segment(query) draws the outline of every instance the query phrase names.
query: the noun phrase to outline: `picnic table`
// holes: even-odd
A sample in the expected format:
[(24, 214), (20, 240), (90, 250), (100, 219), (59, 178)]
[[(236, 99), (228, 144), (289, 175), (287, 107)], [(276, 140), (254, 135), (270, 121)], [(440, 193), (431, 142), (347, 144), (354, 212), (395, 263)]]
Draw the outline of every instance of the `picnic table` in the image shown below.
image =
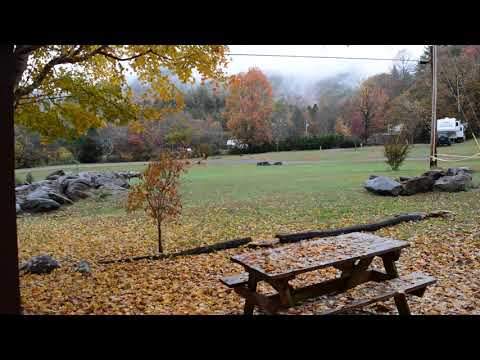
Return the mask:
[[(361, 307), (393, 297), (399, 313), (403, 315), (410, 314), (406, 295), (423, 296), (426, 287), (436, 282), (433, 277), (417, 272), (400, 277), (396, 267), (402, 250), (410, 245), (406, 242), (365, 233), (352, 233), (338, 236), (305, 241), (271, 249), (264, 249), (231, 257), (232, 261), (243, 266), (246, 272), (220, 279), (226, 285), (232, 288), (245, 299), (244, 314), (252, 315), (256, 305), (268, 314), (284, 313), (295, 307), (315, 308), (320, 309), (320, 314), (334, 314)], [(289, 282), (300, 274), (314, 271), (331, 266), (341, 271), (341, 276), (295, 289)], [(257, 290), (257, 284), (262, 281), (266, 282), (278, 292), (273, 295), (260, 294)], [(363, 284), (362, 291), (358, 297), (345, 300), (344, 292)], [(385, 271), (368, 268), (375, 257), (381, 257)]]

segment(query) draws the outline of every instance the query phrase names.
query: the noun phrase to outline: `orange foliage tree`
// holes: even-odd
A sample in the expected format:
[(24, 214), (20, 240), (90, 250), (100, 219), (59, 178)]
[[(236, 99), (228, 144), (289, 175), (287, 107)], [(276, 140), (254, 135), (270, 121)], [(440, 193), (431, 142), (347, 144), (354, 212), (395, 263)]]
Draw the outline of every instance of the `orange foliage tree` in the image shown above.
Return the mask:
[(164, 221), (170, 219), (175, 219), (180, 215), (182, 207), (180, 194), (178, 192), (181, 174), (187, 169), (189, 162), (184, 160), (186, 156), (183, 154), (176, 156), (168, 150), (164, 150), (160, 155), (158, 160), (150, 162), (140, 178), (140, 182), (132, 187), (128, 197), (127, 208), (129, 212), (142, 208), (156, 222), (158, 231), (158, 249), (160, 253), (163, 253), (161, 225)]
[(384, 120), (383, 116), (388, 102), (388, 97), (383, 89), (376, 86), (367, 80), (362, 83), (358, 92), (356, 102), (356, 109), (361, 117), (363, 125), (363, 137), (365, 141), (369, 138), (373, 131), (378, 130), (382, 130), (384, 127)]
[(272, 92), (272, 88), (267, 78), (259, 68), (252, 68), (246, 73), (241, 73), (232, 77), (229, 88), (230, 93), (226, 100), (226, 106), (227, 110), (224, 115), (228, 118), (227, 126), (232, 132), (234, 137), (238, 140), (245, 143), (249, 146), (253, 144), (268, 142), (272, 140), (272, 134), (270, 121), (274, 106)]

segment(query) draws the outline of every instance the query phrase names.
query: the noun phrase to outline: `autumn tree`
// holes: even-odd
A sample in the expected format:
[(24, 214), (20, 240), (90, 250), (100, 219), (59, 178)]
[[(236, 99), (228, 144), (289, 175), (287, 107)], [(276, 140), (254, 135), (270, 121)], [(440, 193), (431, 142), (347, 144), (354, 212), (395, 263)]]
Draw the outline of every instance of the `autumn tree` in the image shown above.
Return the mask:
[(302, 137), (306, 135), (306, 119), (304, 114), (301, 109), (297, 106), (294, 106), (291, 120), (292, 126), (291, 133), (292, 131), (292, 137)]
[(360, 115), (363, 125), (363, 137), (366, 142), (373, 130), (383, 127), (382, 121), (383, 121), (382, 115), (388, 99), (384, 91), (376, 87), (368, 81), (364, 81), (359, 88), (356, 100), (356, 109)]
[(181, 200), (179, 192), (180, 176), (186, 169), (188, 162), (184, 160), (185, 155), (177, 158), (168, 150), (164, 150), (160, 155), (158, 160), (150, 162), (140, 178), (140, 182), (132, 187), (129, 193), (127, 205), (127, 211), (130, 212), (142, 208), (156, 222), (158, 233), (158, 251), (163, 254), (162, 237), (162, 223), (167, 220), (176, 218), (180, 215), (182, 207)]
[[(4, 45), (0, 48), (1, 112), (5, 119), (1, 121), (0, 131), (13, 139), (2, 144), (1, 153), (6, 175), (10, 180), (7, 186), (2, 187), (4, 212), (11, 216), (4, 218), (4, 231), (6, 236), (0, 248), (0, 273), (7, 274), (1, 278), (0, 286), (5, 292), (0, 308), (0, 313), (18, 313), (20, 309), (18, 282), (18, 256), (15, 219), (13, 121), (39, 133), (46, 139), (71, 138), (84, 134), (89, 128), (104, 127), (108, 122), (119, 124), (140, 119), (159, 119), (162, 114), (169, 111), (177, 111), (183, 104), (183, 100), (177, 88), (166, 73), (176, 75), (181, 82), (194, 82), (195, 70), (202, 78), (223, 79), (227, 47), (219, 45)], [(148, 88), (139, 98), (134, 95), (126, 77), (133, 74)], [(151, 104), (153, 99), (160, 99), (166, 106), (159, 110), (138, 104)]]
[(229, 94), (226, 100), (226, 110), (225, 115), (228, 120), (227, 126), (232, 132), (234, 137), (250, 146), (254, 144), (260, 144), (270, 141), (272, 137), (270, 120), (273, 110), (272, 88), (266, 76), (257, 68), (252, 68), (246, 73), (241, 73), (232, 77), (229, 88)]
[(272, 139), (275, 142), (277, 151), (278, 151), (279, 142), (284, 139), (288, 137), (288, 133), (291, 114), (289, 108), (288, 104), (283, 100), (279, 100), (275, 102), (274, 111), (271, 118)]

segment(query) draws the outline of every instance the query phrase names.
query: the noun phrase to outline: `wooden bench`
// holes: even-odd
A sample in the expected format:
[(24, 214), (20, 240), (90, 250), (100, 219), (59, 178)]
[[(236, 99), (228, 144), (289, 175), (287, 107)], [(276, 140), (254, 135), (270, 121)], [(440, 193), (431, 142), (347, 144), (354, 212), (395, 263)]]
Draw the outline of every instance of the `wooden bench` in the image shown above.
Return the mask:
[(384, 301), (393, 297), (400, 315), (410, 315), (410, 310), (406, 298), (407, 294), (422, 297), (427, 287), (435, 283), (436, 279), (420, 272), (415, 272), (408, 275), (385, 281), (379, 282), (372, 282), (366, 283), (358, 290), (355, 298), (351, 297), (344, 293), (322, 296), (316, 299), (307, 300), (293, 308), (280, 310), (278, 314), (307, 313), (314, 313), (320, 315), (325, 315), (338, 314), (363, 307), (379, 301)]
[(242, 273), (225, 277), (220, 279), (220, 281), (228, 287), (231, 288), (235, 288), (239, 286), (245, 285), (248, 283), (248, 279), (249, 275), (246, 271)]
[[(355, 298), (350, 298), (344, 293), (322, 296), (316, 299), (312, 299), (299, 304), (292, 308), (279, 310), (278, 314), (313, 313), (320, 315), (325, 315), (338, 314), (363, 307), (380, 301), (384, 301), (393, 297), (400, 315), (409, 315), (410, 311), (406, 299), (406, 295), (422, 296), (427, 287), (435, 283), (436, 279), (420, 272), (415, 272), (408, 275), (385, 281), (365, 283), (358, 291)], [(230, 288), (236, 288), (242, 286), (246, 286), (248, 282), (248, 272), (242, 273), (222, 278), (221, 282)], [(347, 297), (346, 301), (342, 300)]]

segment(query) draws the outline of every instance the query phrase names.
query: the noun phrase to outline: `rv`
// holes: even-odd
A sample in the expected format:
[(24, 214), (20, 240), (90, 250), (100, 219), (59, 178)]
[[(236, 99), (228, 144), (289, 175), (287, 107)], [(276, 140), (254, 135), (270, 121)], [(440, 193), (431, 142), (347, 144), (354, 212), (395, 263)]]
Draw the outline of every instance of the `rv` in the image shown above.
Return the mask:
[(437, 132), (439, 143), (439, 145), (443, 144), (447, 145), (451, 145), (451, 143), (456, 142), (462, 142), (466, 140), (465, 131), (465, 125), (458, 120), (454, 118), (443, 118), (437, 120)]

